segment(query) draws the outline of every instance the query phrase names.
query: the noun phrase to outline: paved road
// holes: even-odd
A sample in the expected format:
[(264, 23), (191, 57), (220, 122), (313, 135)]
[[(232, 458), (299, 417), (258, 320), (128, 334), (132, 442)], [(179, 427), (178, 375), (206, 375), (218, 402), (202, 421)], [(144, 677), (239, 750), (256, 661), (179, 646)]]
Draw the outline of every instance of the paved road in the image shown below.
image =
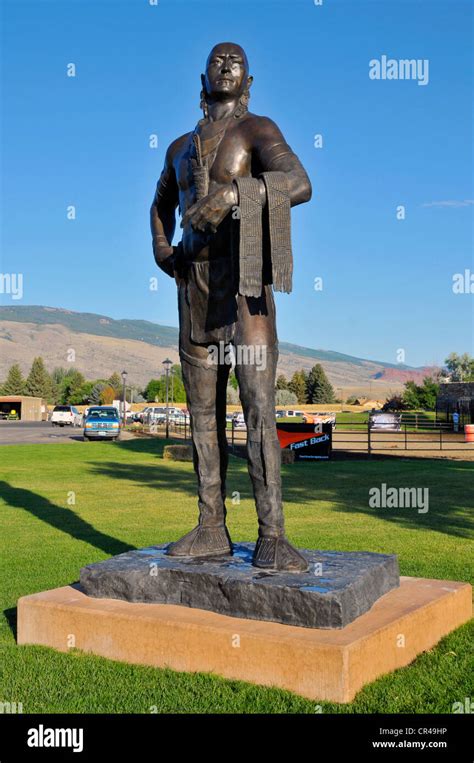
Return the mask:
[[(58, 427), (60, 426), (52, 426), (50, 422), (31, 422), (11, 421), (11, 422), (0, 420), (0, 445), (21, 444), (70, 443), (79, 442), (83, 442), (83, 438), (82, 434), (83, 430), (82, 426), (74, 428), (70, 426)], [(120, 440), (124, 441), (135, 438), (133, 433), (126, 431), (122, 431), (120, 435)]]
[(82, 428), (73, 428), (69, 426), (62, 427), (52, 426), (50, 422), (44, 422), (0, 421), (0, 445), (17, 444), (48, 443), (82, 441)]

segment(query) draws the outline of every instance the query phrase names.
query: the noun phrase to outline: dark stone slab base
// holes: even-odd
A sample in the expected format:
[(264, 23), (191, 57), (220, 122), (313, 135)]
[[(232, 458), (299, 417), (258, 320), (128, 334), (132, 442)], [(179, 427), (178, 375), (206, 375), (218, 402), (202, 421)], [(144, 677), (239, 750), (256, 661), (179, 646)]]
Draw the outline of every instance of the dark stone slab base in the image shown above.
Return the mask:
[(254, 543), (234, 544), (234, 555), (230, 557), (203, 560), (166, 556), (166, 545), (150, 547), (121, 554), (103, 562), (92, 564), (81, 569), (80, 584), (83, 591), (90, 597), (120, 599), (132, 602), (148, 602), (174, 604), (211, 611), (235, 617), (276, 622), (312, 628), (342, 628), (370, 609), (381, 596), (400, 585), (397, 556), (363, 552), (339, 552), (300, 550), (310, 563), (310, 571), (303, 573), (287, 573), (262, 571), (251, 565)]

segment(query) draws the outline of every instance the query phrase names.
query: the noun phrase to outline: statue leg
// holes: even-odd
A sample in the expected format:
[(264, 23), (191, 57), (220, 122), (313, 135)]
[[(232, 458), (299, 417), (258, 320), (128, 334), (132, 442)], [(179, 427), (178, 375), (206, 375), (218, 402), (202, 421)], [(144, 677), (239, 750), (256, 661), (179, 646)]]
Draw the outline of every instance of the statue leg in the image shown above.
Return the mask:
[(187, 403), (191, 418), (194, 466), (198, 483), (198, 495), (199, 517), (198, 525), (190, 532), (168, 547), (168, 554), (174, 556), (188, 556), (205, 557), (232, 553), (232, 546), (225, 522), (226, 513), (225, 502), (225, 482), (228, 457), (226, 433), (226, 389), (229, 367), (221, 365), (217, 366), (205, 367), (182, 360), (183, 380), (187, 397)]
[(308, 570), (308, 562), (286, 539), (285, 534), (281, 487), (281, 451), (276, 429), (275, 408), (275, 385), (278, 351), (273, 296), (268, 287), (262, 300), (239, 298), (239, 321), (234, 340), (237, 363), (235, 370), (239, 385), (240, 395), (247, 427), (247, 444), (248, 468), (252, 483), (258, 518), (259, 529), (253, 564), (258, 567), (299, 572)]

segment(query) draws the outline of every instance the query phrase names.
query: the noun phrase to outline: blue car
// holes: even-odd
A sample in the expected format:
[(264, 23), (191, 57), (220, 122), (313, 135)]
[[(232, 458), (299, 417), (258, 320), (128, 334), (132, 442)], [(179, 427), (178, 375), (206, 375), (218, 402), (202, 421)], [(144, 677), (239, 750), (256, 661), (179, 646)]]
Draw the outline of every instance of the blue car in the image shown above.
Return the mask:
[(116, 408), (111, 406), (98, 406), (90, 409), (85, 420), (83, 436), (85, 441), (98, 439), (110, 439), (117, 440), (120, 434), (120, 420), (118, 412)]

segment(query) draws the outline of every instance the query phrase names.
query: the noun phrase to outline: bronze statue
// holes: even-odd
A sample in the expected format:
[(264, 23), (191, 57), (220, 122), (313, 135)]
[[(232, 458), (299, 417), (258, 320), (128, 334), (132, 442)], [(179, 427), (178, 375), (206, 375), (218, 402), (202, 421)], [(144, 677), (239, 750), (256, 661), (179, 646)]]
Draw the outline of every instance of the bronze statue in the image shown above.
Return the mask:
[[(228, 455), (226, 432), (226, 390), (229, 373), (228, 356), (215, 362), (210, 358), (214, 348), (264, 348), (265, 364), (249, 362), (256, 354), (237, 353), (235, 369), (247, 430), (248, 467), (258, 514), (259, 531), (252, 564), (272, 570), (305, 571), (308, 562), (285, 538), (280, 476), (281, 456), (275, 421), (275, 380), (278, 352), (273, 289), (291, 292), (292, 258), (290, 235), (290, 207), (310, 200), (312, 187), (306, 172), (274, 121), (247, 111), (252, 80), (245, 51), (235, 43), (220, 43), (211, 50), (202, 79), (201, 104), (204, 114), (194, 131), (179, 137), (169, 146), (151, 209), (151, 223), (154, 257), (159, 267), (177, 281), (180, 328), (179, 348), (188, 407), (191, 415), (194, 463), (198, 481), (199, 522), (196, 528), (168, 547), (168, 555), (190, 557), (215, 557), (232, 554), (232, 545), (226, 525), (225, 484)], [(175, 211), (177, 206), (182, 216), (183, 239), (176, 247), (171, 246), (175, 228)]]

